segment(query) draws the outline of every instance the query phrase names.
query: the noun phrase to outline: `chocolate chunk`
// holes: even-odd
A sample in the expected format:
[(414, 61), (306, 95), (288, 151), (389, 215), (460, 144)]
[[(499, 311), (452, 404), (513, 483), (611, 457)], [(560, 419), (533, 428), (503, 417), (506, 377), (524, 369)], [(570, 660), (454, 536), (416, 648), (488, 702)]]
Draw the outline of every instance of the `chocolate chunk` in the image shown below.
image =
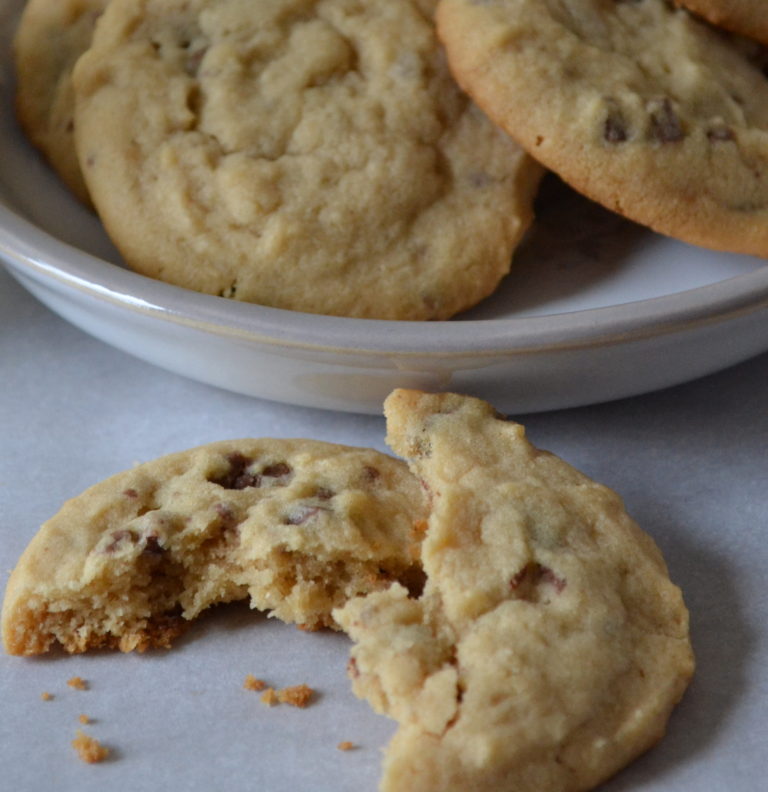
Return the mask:
[(328, 512), (330, 509), (318, 506), (301, 506), (292, 511), (292, 512), (283, 519), (283, 524), (288, 525), (299, 525), (303, 524), (321, 512)]
[(603, 136), (604, 140), (610, 143), (618, 143), (627, 141), (627, 132), (623, 120), (617, 116), (611, 115), (605, 119), (603, 130)]
[(118, 548), (126, 542), (135, 542), (137, 538), (135, 533), (127, 529), (115, 530), (110, 534), (111, 542), (104, 547), (103, 552), (107, 554), (115, 552)]
[(713, 142), (723, 142), (734, 141), (736, 136), (733, 130), (724, 124), (720, 125), (714, 126), (707, 130), (707, 138)]
[(155, 534), (150, 534), (146, 536), (145, 543), (142, 553), (152, 557), (160, 557), (168, 550), (160, 544), (159, 537)]
[(227, 458), (230, 468), (225, 474), (217, 478), (208, 478), (210, 482), (218, 485), (226, 489), (233, 489), (237, 490), (244, 489), (248, 487), (257, 487), (261, 486), (261, 476), (250, 472), (248, 468), (252, 463), (252, 461), (239, 453), (232, 453)]
[(286, 462), (281, 462), (265, 467), (260, 475), (268, 477), (283, 477), (292, 473), (292, 469)]
[(651, 125), (649, 134), (652, 139), (662, 143), (672, 143), (681, 141), (685, 136), (681, 122), (673, 108), (669, 99), (665, 98), (654, 103), (655, 109), (651, 111), (650, 116)]
[(562, 592), (566, 585), (566, 581), (558, 576), (549, 568), (536, 562), (528, 562), (510, 581), (510, 587), (521, 599), (534, 600), (533, 591), (539, 584), (546, 584), (553, 587), (558, 594)]

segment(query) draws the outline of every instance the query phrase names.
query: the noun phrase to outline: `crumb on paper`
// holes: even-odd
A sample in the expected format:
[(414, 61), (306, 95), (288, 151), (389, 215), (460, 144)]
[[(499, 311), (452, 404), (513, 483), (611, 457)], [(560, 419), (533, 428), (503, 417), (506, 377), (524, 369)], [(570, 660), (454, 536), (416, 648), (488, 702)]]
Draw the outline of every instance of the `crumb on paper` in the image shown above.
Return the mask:
[(276, 692), (273, 687), (269, 687), (261, 694), (260, 700), (265, 704), (270, 707), (276, 705), (278, 702), (278, 697)]
[(350, 741), (343, 741), (337, 744), (337, 749), (341, 751), (350, 751), (356, 747), (354, 743)]
[(91, 723), (91, 720), (89, 716), (85, 714), (80, 714), (78, 718), (79, 722), (82, 724), (87, 724)]
[(49, 692), (45, 691), (43, 692), (42, 692), (40, 696), (41, 700), (46, 701), (50, 701), (54, 699), (54, 695)]
[(301, 708), (305, 708), (309, 704), (311, 699), (314, 694), (314, 690), (306, 684), (298, 684), (300, 685), (291, 686), (276, 690), (271, 687), (267, 687), (262, 694), (260, 698), (263, 703), (271, 707), (279, 703)]
[(256, 677), (251, 674), (247, 674), (244, 681), (243, 686), (244, 689), (258, 692), (264, 690), (267, 686), (265, 681)]
[(277, 693), (277, 698), (280, 703), (286, 703), (292, 706), (303, 708), (308, 705), (314, 692), (313, 689), (305, 684), (301, 684), (280, 689)]
[(88, 690), (88, 683), (79, 676), (74, 676), (67, 681), (67, 685), (75, 689), (80, 690)]
[(84, 733), (82, 730), (78, 729), (76, 733), (76, 737), (72, 742), (72, 746), (76, 751), (80, 759), (87, 763), (97, 763), (106, 759), (109, 754), (109, 749), (103, 745), (97, 740)]

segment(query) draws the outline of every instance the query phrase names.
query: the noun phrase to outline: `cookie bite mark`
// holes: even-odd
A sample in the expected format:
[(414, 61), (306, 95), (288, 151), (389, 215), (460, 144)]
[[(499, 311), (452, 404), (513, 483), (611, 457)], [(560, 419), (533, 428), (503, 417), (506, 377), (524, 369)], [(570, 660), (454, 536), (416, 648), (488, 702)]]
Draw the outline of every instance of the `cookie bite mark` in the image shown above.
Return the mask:
[(426, 518), (426, 500), (419, 485), (402, 462), (375, 451), (304, 440), (246, 440), (217, 443), (155, 460), (102, 482), (71, 501), (39, 530), (10, 578), (3, 606), (2, 626), (5, 648), (12, 654), (37, 654), (58, 643), (71, 653), (98, 647), (113, 647), (126, 651), (168, 647), (198, 613), (214, 604), (249, 598), (253, 607), (310, 629), (336, 626), (330, 612), (352, 596), (389, 587), (395, 580), (413, 578), (423, 534), (413, 532), (413, 524)]

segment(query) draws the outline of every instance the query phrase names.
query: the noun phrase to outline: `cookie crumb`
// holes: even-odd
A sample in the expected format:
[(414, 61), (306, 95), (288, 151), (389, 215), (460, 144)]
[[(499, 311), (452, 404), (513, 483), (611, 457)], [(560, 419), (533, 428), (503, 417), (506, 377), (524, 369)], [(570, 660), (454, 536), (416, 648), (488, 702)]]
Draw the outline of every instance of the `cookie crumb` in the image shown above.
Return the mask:
[(277, 698), (280, 703), (286, 703), (292, 706), (303, 708), (308, 705), (314, 692), (313, 689), (305, 684), (301, 684), (280, 689), (277, 693)]
[(243, 684), (243, 689), (254, 691), (263, 691), (266, 687), (266, 683), (264, 680), (257, 678), (251, 674), (247, 674)]
[(354, 743), (350, 741), (343, 741), (337, 744), (337, 749), (341, 751), (348, 751), (352, 750), (356, 747)]
[(79, 676), (76, 676), (71, 678), (67, 681), (67, 685), (75, 689), (80, 690), (88, 690), (88, 683)]
[(268, 706), (275, 706), (278, 702), (278, 695), (273, 687), (268, 687), (262, 694), (260, 698), (261, 701)]
[(50, 701), (54, 699), (54, 695), (49, 692), (45, 691), (43, 692), (42, 692), (40, 696), (41, 700), (46, 701)]
[(78, 718), (79, 722), (82, 724), (89, 724), (91, 721), (90, 717), (84, 714), (80, 714)]
[(82, 730), (78, 729), (76, 733), (76, 737), (71, 743), (81, 760), (87, 763), (97, 763), (106, 759), (109, 754), (109, 749), (97, 740), (84, 733)]

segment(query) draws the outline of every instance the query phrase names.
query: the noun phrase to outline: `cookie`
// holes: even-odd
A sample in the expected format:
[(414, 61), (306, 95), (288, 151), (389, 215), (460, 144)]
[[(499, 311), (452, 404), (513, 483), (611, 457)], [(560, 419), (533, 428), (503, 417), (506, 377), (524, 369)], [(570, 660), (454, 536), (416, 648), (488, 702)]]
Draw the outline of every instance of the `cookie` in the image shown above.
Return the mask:
[(530, 445), (521, 426), (506, 420), (483, 401), (455, 395), (397, 391), (385, 402), (389, 445), (406, 459), (430, 496), (430, 517), (421, 555), (426, 581), (422, 597), (414, 598), (400, 585), (352, 600), (333, 616), (355, 641), (349, 670), (356, 693), (399, 722), (399, 729), (385, 752), (383, 792), (464, 792), (573, 792), (597, 785), (660, 738), (671, 710), (685, 689), (693, 669), (687, 611), (655, 544), (628, 516), (619, 497), (554, 456)]
[(761, 256), (768, 255), (768, 79), (743, 42), (734, 41), (664, 0), (637, 0), (632, 2), (529, 0), (441, 0), (437, 14), (438, 28), (456, 78), (488, 114), (533, 155), (577, 189), (611, 209), (660, 232), (697, 245)]
[(248, 0), (115, 0), (101, 18), (92, 45), (75, 68), (77, 150), (89, 189), (107, 230), (129, 265), (141, 273), (201, 292), (297, 311), (359, 317), (414, 320), (447, 318), (487, 296), (509, 270), (513, 249), (531, 219), (531, 201), (541, 170), (463, 95), (451, 78), (434, 31), (431, 0), (350, 3), (346, 0), (283, 0), (255, 5)]
[(713, 24), (742, 35), (747, 36), (768, 44), (768, 8), (763, 0), (675, 0), (675, 3), (701, 16)]
[(68, 502), (34, 537), (9, 579), (2, 611), (2, 634), (6, 650), (12, 654), (37, 654), (58, 643), (71, 653), (102, 646), (129, 650), (168, 645), (190, 619), (212, 604), (250, 597), (251, 606), (309, 628), (334, 625), (330, 612), (351, 596), (389, 586), (393, 580), (408, 580), (418, 568), (418, 543), (423, 533), (415, 529), (426, 514), (422, 490), (403, 463), (378, 452), (304, 440), (246, 440), (221, 442), (164, 457), (111, 477)]
[(14, 51), (17, 82), (16, 105), (18, 119), (30, 140), (37, 146), (70, 189), (85, 203), (90, 202), (77, 158), (74, 141), (74, 96), (71, 78), (72, 70), (77, 59), (89, 46), (96, 21), (106, 5), (107, 0), (28, 0), (21, 17), (14, 41)]

